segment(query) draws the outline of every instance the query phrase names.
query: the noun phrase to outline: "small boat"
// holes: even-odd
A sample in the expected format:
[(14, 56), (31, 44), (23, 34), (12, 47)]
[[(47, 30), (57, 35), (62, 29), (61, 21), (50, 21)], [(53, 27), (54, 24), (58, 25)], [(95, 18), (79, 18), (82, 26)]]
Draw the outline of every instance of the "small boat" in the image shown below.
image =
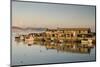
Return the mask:
[(65, 41), (61, 40), (59, 41), (62, 43)]
[(34, 37), (30, 36), (30, 38), (28, 35), (26, 38), (25, 36), (25, 41), (34, 41)]
[(25, 40), (25, 36), (24, 35), (20, 35), (20, 40)]
[(88, 39), (82, 39), (81, 42), (83, 44), (88, 44)]
[(81, 44), (87, 44), (87, 46), (91, 46), (89, 47), (93, 46), (92, 41), (92, 39), (82, 39), (81, 42)]
[(15, 40), (20, 40), (20, 36), (18, 35), (16, 35), (15, 38)]
[(20, 38), (21, 37), (17, 36), (16, 35), (15, 40), (20, 40)]

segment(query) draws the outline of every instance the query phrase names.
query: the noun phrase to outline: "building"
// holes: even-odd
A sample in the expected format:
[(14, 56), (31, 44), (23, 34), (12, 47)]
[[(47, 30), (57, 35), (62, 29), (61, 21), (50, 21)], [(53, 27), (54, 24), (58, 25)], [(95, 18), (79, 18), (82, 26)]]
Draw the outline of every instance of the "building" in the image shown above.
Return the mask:
[(71, 40), (69, 41), (73, 40), (82, 39), (91, 38), (92, 37), (91, 30), (90, 28), (59, 28), (55, 29), (47, 29), (45, 33), (46, 33), (47, 38), (51, 38), (51, 40), (60, 40), (61, 41), (62, 39), (62, 43), (64, 40), (68, 40), (66, 41)]

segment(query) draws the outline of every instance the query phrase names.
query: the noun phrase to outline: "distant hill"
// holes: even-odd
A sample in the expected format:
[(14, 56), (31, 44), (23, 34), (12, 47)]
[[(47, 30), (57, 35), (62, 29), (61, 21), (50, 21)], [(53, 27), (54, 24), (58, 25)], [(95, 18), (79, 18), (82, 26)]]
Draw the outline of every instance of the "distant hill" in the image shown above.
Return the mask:
[(23, 28), (15, 26), (12, 26), (12, 30), (41, 30), (39, 31), (44, 30), (48, 29), (46, 28), (33, 28), (31, 27)]
[(12, 29), (16, 29), (23, 30), (23, 28), (15, 26), (13, 26)]
[(46, 30), (48, 28), (37, 28), (28, 27), (28, 28), (23, 29), (25, 30)]

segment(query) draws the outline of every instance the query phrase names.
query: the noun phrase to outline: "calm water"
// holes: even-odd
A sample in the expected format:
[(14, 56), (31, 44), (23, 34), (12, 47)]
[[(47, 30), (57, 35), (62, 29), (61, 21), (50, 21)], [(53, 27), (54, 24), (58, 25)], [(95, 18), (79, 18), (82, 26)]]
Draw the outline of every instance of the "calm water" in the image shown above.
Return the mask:
[[(55, 47), (53, 43), (42, 43), (38, 42), (40, 43), (36, 42), (35, 43), (31, 42), (32, 43), (34, 44), (29, 44), (26, 42), (24, 42), (20, 41), (22, 42), (15, 41), (14, 37), (16, 37), (14, 36), (20, 32), (18, 32), (16, 33), (12, 33), (12, 65), (22, 65), (33, 64), (37, 64), (52, 63), (66, 62), (70, 62), (83, 61), (94, 61), (95, 59), (95, 47), (93, 48), (83, 48), (77, 49), (80, 48), (76, 46), (72, 47), (70, 47), (62, 46), (65, 44), (59, 44), (59, 46), (55, 45)], [(26, 34), (30, 32), (21, 32), (19, 33), (22, 34)]]

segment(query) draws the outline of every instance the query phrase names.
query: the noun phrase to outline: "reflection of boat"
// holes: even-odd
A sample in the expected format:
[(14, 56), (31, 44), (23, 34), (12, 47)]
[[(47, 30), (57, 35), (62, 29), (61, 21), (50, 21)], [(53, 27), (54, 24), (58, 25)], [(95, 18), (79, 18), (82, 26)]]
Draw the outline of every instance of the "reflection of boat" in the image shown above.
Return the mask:
[[(48, 49), (56, 49), (58, 51), (67, 52), (80, 53), (90, 53), (91, 47), (83, 47), (82, 45), (78, 46), (79, 45), (72, 43), (74, 44), (70, 43), (54, 43), (53, 45), (50, 43), (45, 43), (45, 47)], [(61, 44), (63, 45), (60, 45)]]
[(31, 40), (26, 40), (28, 41), (24, 41), (28, 44), (33, 44), (35, 42)]
[(82, 39), (77, 39), (82, 42), (73, 42), (71, 39), (69, 43), (67, 40), (67, 42), (63, 40), (65, 40), (64, 37), (62, 37), (58, 39), (54, 39), (54, 37), (50, 38), (49, 36), (49, 38), (45, 37), (39, 37), (41, 36), (37, 37), (39, 36), (33, 36), (33, 34), (28, 34), (30, 35), (24, 35), (16, 36), (15, 39), (17, 39), (20, 43), (20, 41), (24, 41), (22, 42), (28, 45), (28, 46), (32, 46), (33, 44), (37, 45), (37, 44), (41, 46), (44, 46), (48, 49), (56, 49), (58, 51), (69, 52), (82, 53), (89, 53), (91, 48), (92, 46), (93, 48), (93, 42), (92, 44), (93, 39), (89, 38), (91, 39), (88, 38)]
[[(33, 44), (38, 45), (36, 44), (40, 44), (40, 46), (44, 46), (48, 49), (56, 49), (57, 51), (68, 52), (81, 53), (89, 53), (91, 48), (90, 46), (92, 45), (90, 43), (87, 47), (87, 44), (84, 44), (78, 43), (80, 44), (76, 43), (65, 43), (67, 42), (63, 43), (49, 42), (36, 41), (32, 40), (24, 40), (26, 41), (22, 41), (25, 42), (28, 46), (32, 46)], [(84, 45), (86, 46), (84, 48), (83, 44)]]
[(63, 46), (65, 45), (60, 46), (59, 44), (57, 45), (49, 45), (51, 44), (47, 45), (49, 44), (45, 45), (47, 49), (56, 49), (58, 51), (67, 52), (80, 53), (90, 53), (90, 49), (92, 48), (84, 47), (79, 47), (75, 45), (70, 45), (66, 46), (68, 45)]
[(55, 49), (58, 48), (54, 45), (46, 45), (46, 48), (49, 49)]

